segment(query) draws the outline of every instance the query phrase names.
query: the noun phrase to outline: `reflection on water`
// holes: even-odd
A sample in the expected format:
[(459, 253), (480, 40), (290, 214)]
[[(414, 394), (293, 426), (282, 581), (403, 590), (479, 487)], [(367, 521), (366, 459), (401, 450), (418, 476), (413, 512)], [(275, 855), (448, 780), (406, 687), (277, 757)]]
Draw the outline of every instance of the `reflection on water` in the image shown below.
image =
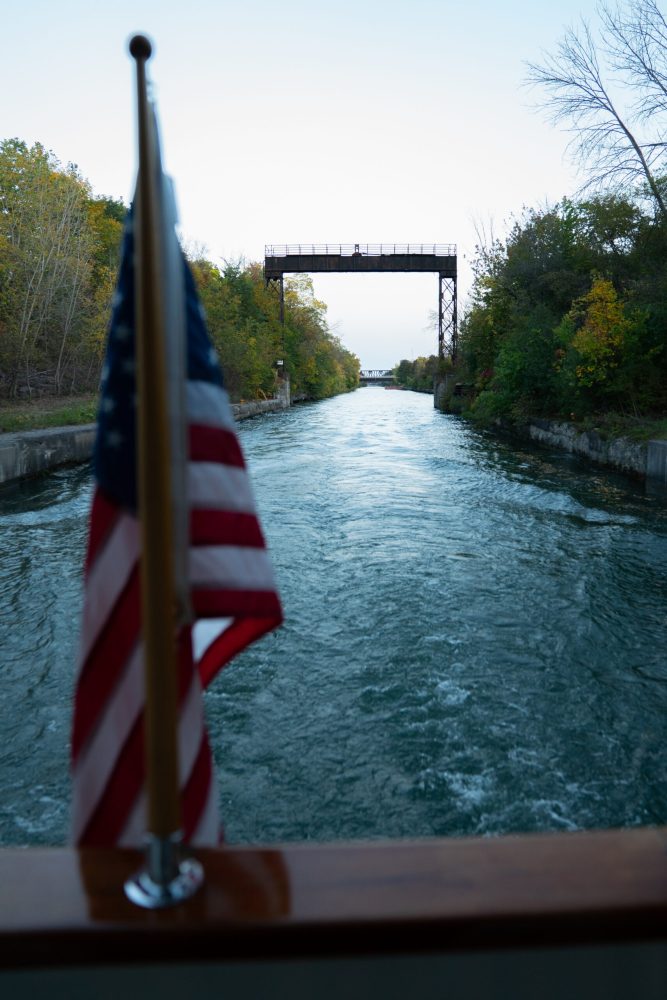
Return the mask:
[[(667, 821), (667, 750), (664, 739), (667, 669), (663, 648), (667, 611), (667, 504), (630, 481), (585, 467), (565, 455), (514, 447), (433, 410), (431, 397), (372, 389), (240, 425), (285, 606), (286, 625), (234, 660), (206, 697), (228, 840), (245, 841), (444, 835), (642, 824)], [(67, 744), (89, 482), (86, 470), (75, 470), (1, 493), (3, 699), (0, 706), (1, 843), (58, 843), (67, 829)]]

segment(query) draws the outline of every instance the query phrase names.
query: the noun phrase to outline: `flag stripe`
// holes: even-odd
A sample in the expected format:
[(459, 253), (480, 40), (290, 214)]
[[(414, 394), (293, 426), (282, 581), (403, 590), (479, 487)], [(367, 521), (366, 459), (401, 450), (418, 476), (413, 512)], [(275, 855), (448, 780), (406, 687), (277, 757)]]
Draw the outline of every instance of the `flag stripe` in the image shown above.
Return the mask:
[(116, 757), (113, 768), (104, 787), (103, 792), (92, 805), (87, 816), (83, 815), (77, 840), (87, 846), (104, 846), (118, 842), (127, 818), (144, 783), (145, 772), (144, 753), (144, 716), (142, 712)]
[(206, 807), (212, 775), (211, 754), (206, 732), (202, 731), (201, 745), (183, 792), (183, 834), (186, 841), (192, 841)]
[(227, 628), (214, 640), (209, 645), (198, 660), (198, 667), (202, 685), (206, 688), (219, 669), (219, 663), (226, 663), (248, 645), (279, 625), (282, 620), (279, 613), (276, 617), (260, 619), (246, 618), (240, 618)]
[(245, 469), (225, 466), (211, 462), (191, 462), (188, 466), (187, 474), (188, 482), (188, 499), (193, 508), (215, 509), (254, 514), (254, 501)]
[(137, 646), (118, 685), (113, 697), (109, 699), (106, 711), (98, 726), (94, 729), (91, 739), (75, 759), (74, 795), (84, 803), (83, 808), (77, 810), (81, 822), (85, 821), (84, 815), (91, 806), (86, 804), (97, 803), (103, 794), (115, 764), (114, 754), (116, 746), (125, 744), (143, 709), (144, 689), (143, 662), (141, 648)]
[(111, 501), (107, 500), (100, 490), (95, 489), (91, 509), (90, 528), (86, 556), (84, 566), (84, 575), (88, 574), (91, 565), (97, 557), (98, 552), (103, 548), (106, 542), (120, 516), (118, 509)]
[(274, 591), (256, 591), (224, 590), (211, 587), (209, 588), (196, 588), (192, 594), (192, 602), (195, 613), (198, 617), (247, 617), (272, 619), (281, 617), (281, 609), (279, 600)]
[(226, 511), (192, 510), (190, 520), (190, 537), (192, 545), (237, 545), (258, 548), (264, 548), (264, 539), (256, 517), (250, 514)]
[(102, 629), (118, 603), (121, 595), (125, 589), (134, 570), (139, 556), (139, 541), (138, 524), (135, 518), (128, 515), (123, 515), (117, 519), (115, 526), (105, 543), (92, 562), (86, 580), (86, 603), (82, 627), (80, 658), (85, 663)]
[(129, 811), (129, 815), (117, 839), (117, 847), (136, 847), (144, 841), (147, 829), (147, 813), (145, 789), (142, 788)]
[(72, 754), (75, 762), (80, 752), (81, 748), (97, 725), (101, 715), (107, 708), (111, 696), (136, 646), (140, 628), (140, 584), (138, 567), (135, 565), (125, 590), (104, 623), (94, 648), (82, 666), (77, 683), (77, 705), (72, 734)]
[[(112, 769), (108, 764), (106, 754), (109, 745), (103, 745), (102, 727), (97, 727), (94, 745), (89, 746), (75, 770), (77, 790), (87, 804), (80, 811), (81, 836), (89, 846), (101, 846), (99, 838), (109, 827), (112, 815), (122, 814), (123, 821), (132, 810), (144, 780), (145, 766), (144, 749), (145, 715), (143, 708), (143, 664), (141, 656), (136, 656), (141, 676), (139, 706), (134, 699), (135, 689), (134, 678), (128, 678), (127, 689), (121, 690), (109, 704), (108, 713), (118, 712), (117, 720), (105, 718), (105, 724), (111, 725), (121, 720), (116, 736), (123, 748)], [(178, 685), (179, 713), (178, 735), (181, 784), (185, 787), (193, 766), (201, 752), (201, 744), (204, 731), (200, 683), (192, 662), (189, 629), (179, 639)], [(123, 831), (119, 825), (114, 827), (114, 839), (118, 839)], [(138, 780), (130, 780), (133, 772), (138, 776)], [(123, 702), (119, 698), (126, 696)]]
[[(196, 827), (189, 840), (190, 843), (196, 846), (203, 846), (221, 842), (224, 838), (218, 815), (217, 802), (217, 796), (213, 766), (211, 762), (208, 780), (208, 787), (206, 793), (206, 799), (203, 805)], [(209, 761), (213, 759), (209, 749)]]
[(227, 393), (222, 387), (214, 383), (201, 380), (189, 379), (186, 385), (186, 404), (189, 421), (193, 424), (201, 424), (224, 428), (235, 433), (235, 424)]
[(231, 430), (202, 425), (191, 425), (189, 431), (189, 456), (191, 461), (219, 462), (227, 465), (244, 468), (245, 464), (237, 438)]
[(190, 549), (189, 566), (189, 574), (194, 588), (215, 586), (221, 589), (231, 588), (249, 591), (255, 590), (264, 591), (269, 590), (274, 578), (266, 550), (239, 546), (201, 546)]

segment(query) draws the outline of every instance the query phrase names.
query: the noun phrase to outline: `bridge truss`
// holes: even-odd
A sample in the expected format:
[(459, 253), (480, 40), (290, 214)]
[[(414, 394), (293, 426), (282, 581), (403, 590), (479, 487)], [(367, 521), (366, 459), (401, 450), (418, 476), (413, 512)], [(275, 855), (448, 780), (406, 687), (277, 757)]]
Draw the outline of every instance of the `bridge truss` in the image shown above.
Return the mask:
[(393, 370), (379, 369), (370, 369), (366, 370), (360, 370), (359, 375), (359, 381), (361, 385), (391, 385), (395, 383), (395, 378)]
[(423, 272), (438, 273), (438, 355), (441, 359), (447, 356), (456, 362), (458, 341), (457, 330), (457, 246), (450, 244), (368, 244), (326, 245), (300, 245), (266, 246), (264, 269), (266, 283), (275, 282), (279, 285), (281, 322), (284, 322), (284, 275), (290, 273), (318, 273)]

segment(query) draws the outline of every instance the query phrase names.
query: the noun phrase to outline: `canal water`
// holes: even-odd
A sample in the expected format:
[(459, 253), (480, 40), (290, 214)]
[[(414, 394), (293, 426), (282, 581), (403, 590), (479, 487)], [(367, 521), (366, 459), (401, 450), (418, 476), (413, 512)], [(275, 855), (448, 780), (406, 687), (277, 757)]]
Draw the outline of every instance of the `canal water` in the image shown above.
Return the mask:
[[(235, 842), (442, 836), (641, 825), (667, 822), (667, 653), (667, 504), (631, 481), (580, 465), (561, 454), (516, 447), (434, 411), (431, 397), (370, 387), (355, 393), (239, 425), (285, 607), (286, 625), (237, 658), (215, 681), (205, 699), (228, 841)], [(0, 492), (2, 696), (0, 706), (0, 844), (60, 844), (68, 836), (68, 739), (90, 480), (87, 469), (65, 471)]]

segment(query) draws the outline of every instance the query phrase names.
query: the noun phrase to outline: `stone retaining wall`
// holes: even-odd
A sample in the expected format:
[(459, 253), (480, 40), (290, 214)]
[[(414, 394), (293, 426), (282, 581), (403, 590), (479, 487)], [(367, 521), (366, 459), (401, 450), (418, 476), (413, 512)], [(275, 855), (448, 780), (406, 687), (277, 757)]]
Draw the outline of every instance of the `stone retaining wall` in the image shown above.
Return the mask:
[[(62, 465), (81, 463), (89, 460), (92, 454), (95, 436), (96, 424), (89, 424), (39, 430), (0, 434), (0, 484), (36, 475)], [(235, 420), (242, 420), (264, 413), (286, 409), (289, 404), (284, 397), (231, 405)]]
[(231, 404), (233, 415), (236, 420), (241, 420), (256, 416), (264, 413), (281, 411), (287, 408), (288, 404), (282, 399), (277, 399), (261, 400), (246, 402), (235, 404)]
[(648, 481), (654, 485), (667, 487), (667, 440), (656, 440), (645, 443), (635, 442), (625, 438), (606, 439), (594, 431), (579, 431), (573, 424), (563, 421), (534, 418), (530, 423), (521, 427), (510, 427), (503, 424), (504, 428), (538, 443), (584, 457), (591, 461)]
[(20, 432), (0, 435), (0, 483), (31, 476), (61, 465), (87, 461), (92, 453), (96, 424)]
[(652, 482), (658, 483), (667, 488), (667, 440), (655, 440), (649, 442), (647, 453), (647, 479)]
[(620, 438), (606, 440), (594, 431), (579, 432), (575, 426), (563, 421), (553, 421), (535, 418), (526, 427), (529, 439), (585, 457), (599, 464), (610, 466), (620, 471), (643, 478), (646, 474), (647, 464), (647, 445)]

